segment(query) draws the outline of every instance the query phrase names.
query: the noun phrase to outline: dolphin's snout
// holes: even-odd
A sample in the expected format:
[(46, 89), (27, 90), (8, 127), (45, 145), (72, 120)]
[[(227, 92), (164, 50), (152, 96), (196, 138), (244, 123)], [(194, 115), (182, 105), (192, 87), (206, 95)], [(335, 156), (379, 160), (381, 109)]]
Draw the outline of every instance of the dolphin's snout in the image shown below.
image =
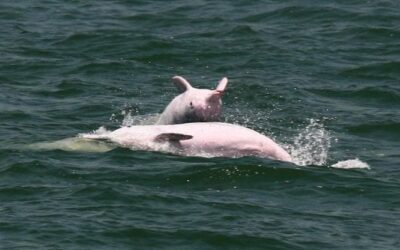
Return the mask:
[(216, 105), (209, 104), (207, 104), (202, 106), (198, 109), (196, 113), (200, 121), (214, 121), (219, 116), (220, 112), (220, 108), (215, 106)]

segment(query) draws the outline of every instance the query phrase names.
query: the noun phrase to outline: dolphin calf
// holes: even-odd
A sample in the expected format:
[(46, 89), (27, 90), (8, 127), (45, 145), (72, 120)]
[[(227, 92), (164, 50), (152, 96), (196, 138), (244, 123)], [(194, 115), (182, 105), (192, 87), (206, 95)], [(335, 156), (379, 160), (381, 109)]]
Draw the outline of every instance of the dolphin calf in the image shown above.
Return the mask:
[(253, 156), (263, 158), (267, 158), (281, 161), (292, 162), (291, 156), (280, 146), (268, 137), (248, 128), (233, 124), (217, 122), (200, 122), (196, 123), (188, 123), (172, 125), (140, 125), (120, 128), (114, 131), (110, 131), (101, 133), (81, 134), (81, 138), (97, 140), (106, 140), (114, 143), (119, 146), (139, 150), (158, 151), (189, 156), (228, 157), (234, 157)]
[(156, 124), (161, 125), (178, 124), (192, 122), (201, 122), (218, 121), (220, 116), (222, 103), (221, 98), (227, 86), (228, 80), (226, 77), (221, 79), (215, 90), (194, 88), (187, 80), (180, 76), (174, 76), (172, 79), (175, 84), (181, 93), (172, 100), (164, 110)]

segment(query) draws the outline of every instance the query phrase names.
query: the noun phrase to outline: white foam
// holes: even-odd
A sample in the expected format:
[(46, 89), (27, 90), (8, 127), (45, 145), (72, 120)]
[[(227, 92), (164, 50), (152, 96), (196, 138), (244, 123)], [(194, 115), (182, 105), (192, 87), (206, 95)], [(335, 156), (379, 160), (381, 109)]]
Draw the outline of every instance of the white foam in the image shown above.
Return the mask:
[(98, 130), (93, 131), (93, 134), (96, 134), (101, 135), (110, 133), (112, 131), (107, 130), (104, 126), (102, 126), (97, 129)]
[(79, 133), (77, 137), (77, 138), (81, 138), (85, 139), (86, 138), (90, 138), (92, 137), (97, 138), (98, 135), (105, 135), (110, 133), (112, 131), (107, 130), (104, 126), (102, 126), (98, 128), (98, 129), (88, 133)]
[(366, 163), (356, 158), (357, 159), (352, 159), (348, 160), (340, 161), (335, 164), (331, 165), (330, 167), (334, 168), (347, 169), (370, 169), (370, 166)]

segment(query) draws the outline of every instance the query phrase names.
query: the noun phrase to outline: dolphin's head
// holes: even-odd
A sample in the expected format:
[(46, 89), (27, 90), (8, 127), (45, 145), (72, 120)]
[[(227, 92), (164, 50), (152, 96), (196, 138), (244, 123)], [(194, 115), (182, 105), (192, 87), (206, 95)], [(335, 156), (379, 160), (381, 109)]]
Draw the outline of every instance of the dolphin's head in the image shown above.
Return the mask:
[(184, 105), (184, 122), (203, 122), (218, 121), (221, 113), (222, 100), (221, 100), (227, 85), (227, 78), (223, 78), (219, 83), (215, 90), (205, 89), (200, 89), (192, 87), (183, 93), (183, 100), (182, 104)]
[(226, 77), (222, 79), (214, 90), (194, 88), (187, 80), (179, 76), (173, 77), (173, 81), (180, 91), (182, 93), (175, 97), (161, 115), (158, 124), (173, 124), (193, 122), (203, 122), (218, 121), (220, 116), (222, 103), (221, 98), (227, 86), (228, 81)]
[(192, 89), (192, 92), (187, 95), (185, 99), (186, 99), (185, 104), (186, 105), (185, 110), (185, 117), (187, 118), (187, 122), (199, 122), (218, 121), (221, 113), (222, 100), (221, 99), (223, 93), (216, 90), (198, 89)]

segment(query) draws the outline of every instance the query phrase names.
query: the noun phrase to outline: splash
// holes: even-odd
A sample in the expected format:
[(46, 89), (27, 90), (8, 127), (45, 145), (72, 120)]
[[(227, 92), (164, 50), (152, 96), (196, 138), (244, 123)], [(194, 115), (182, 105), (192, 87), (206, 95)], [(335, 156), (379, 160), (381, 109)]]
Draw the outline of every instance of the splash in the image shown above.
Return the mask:
[(122, 127), (126, 126), (143, 125), (151, 125), (155, 124), (158, 120), (160, 116), (158, 113), (142, 115), (139, 114), (139, 109), (135, 107), (132, 107), (128, 105), (125, 105), (121, 111), (111, 114), (109, 120), (117, 124)]
[(363, 162), (357, 158), (356, 159), (352, 159), (343, 161), (340, 161), (335, 164), (334, 163), (331, 167), (333, 168), (348, 169), (370, 169), (370, 167), (367, 163)]
[(113, 131), (111, 131), (107, 130), (104, 126), (99, 127), (97, 130), (95, 130), (89, 133), (82, 133), (78, 134), (78, 138), (84, 138), (84, 135), (90, 134), (93, 135), (104, 135), (108, 134)]
[(144, 115), (132, 114), (132, 111), (127, 111), (123, 110), (121, 113), (124, 117), (121, 125), (122, 127), (126, 126), (141, 125), (150, 125), (154, 124), (158, 121), (160, 114), (152, 114)]
[(288, 148), (295, 164), (302, 166), (309, 165), (326, 165), (327, 160), (328, 156), (328, 152), (331, 145), (331, 138), (330, 134), (319, 121), (314, 119), (310, 119), (310, 123), (299, 135), (294, 138), (293, 144), (288, 146)]

